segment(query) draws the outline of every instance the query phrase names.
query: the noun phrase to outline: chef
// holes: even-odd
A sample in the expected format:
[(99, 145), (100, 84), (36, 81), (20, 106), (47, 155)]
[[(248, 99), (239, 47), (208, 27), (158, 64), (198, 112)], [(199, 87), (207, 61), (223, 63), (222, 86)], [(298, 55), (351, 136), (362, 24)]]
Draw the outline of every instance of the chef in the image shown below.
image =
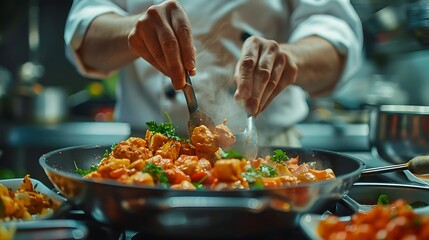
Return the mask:
[(305, 119), (308, 113), (307, 97), (328, 96), (339, 90), (358, 70), (362, 51), (362, 30), (359, 18), (348, 0), (193, 0), (171, 1), (127, 0), (74, 0), (66, 24), (64, 36), (66, 45), (66, 55), (82, 75), (101, 79), (117, 73), (120, 79), (117, 88), (117, 102), (115, 108), (115, 120), (130, 123), (134, 134), (144, 133), (147, 121), (164, 122), (170, 117), (179, 134), (186, 136), (188, 115), (185, 99), (181, 90), (185, 84), (185, 71), (190, 72), (200, 108), (218, 123), (225, 119), (233, 132), (244, 128), (246, 112), (256, 117), (256, 125), (259, 131), (260, 145), (299, 146), (299, 134), (293, 129), (293, 125)]

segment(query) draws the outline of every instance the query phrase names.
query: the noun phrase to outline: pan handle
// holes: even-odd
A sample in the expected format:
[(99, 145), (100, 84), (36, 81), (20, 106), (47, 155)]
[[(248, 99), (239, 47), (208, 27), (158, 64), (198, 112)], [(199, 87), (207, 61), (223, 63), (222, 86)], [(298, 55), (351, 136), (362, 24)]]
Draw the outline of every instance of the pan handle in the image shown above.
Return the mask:
[(361, 172), (361, 175), (365, 175), (380, 174), (397, 171), (406, 170), (408, 169), (408, 163), (404, 163), (402, 164), (390, 165), (378, 167), (376, 167), (365, 169)]

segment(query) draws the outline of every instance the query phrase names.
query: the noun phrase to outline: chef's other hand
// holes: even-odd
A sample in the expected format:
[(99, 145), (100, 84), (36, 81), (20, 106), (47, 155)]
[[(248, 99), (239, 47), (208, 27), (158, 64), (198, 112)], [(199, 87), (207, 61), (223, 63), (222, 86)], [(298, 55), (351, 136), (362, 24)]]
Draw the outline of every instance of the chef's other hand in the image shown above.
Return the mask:
[(148, 10), (139, 17), (134, 27), (128, 36), (128, 40), (130, 48), (164, 74), (172, 79), (173, 87), (178, 90), (183, 88), (185, 84), (185, 70), (189, 71), (191, 75), (195, 75), (195, 48), (193, 43), (190, 23), (188, 17), (183, 8), (177, 1), (166, 1), (158, 5), (154, 5), (148, 8)]
[(241, 56), (236, 66), (235, 70), (234, 79), (237, 89), (234, 95), (235, 99), (243, 102), (245, 108), (248, 113), (255, 116), (264, 110), (275, 97), (287, 86), (295, 82), (298, 70), (297, 66), (291, 55), (281, 49), (280, 45), (275, 41), (256, 36), (250, 36), (243, 44), (241, 52)]

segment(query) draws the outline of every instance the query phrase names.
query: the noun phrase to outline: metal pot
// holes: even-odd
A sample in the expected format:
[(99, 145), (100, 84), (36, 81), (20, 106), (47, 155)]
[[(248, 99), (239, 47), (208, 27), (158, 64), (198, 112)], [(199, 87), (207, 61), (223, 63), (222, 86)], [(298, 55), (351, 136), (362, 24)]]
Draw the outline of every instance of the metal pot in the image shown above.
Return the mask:
[[(345, 195), (354, 182), (358, 180), (364, 167), (363, 162), (348, 155), (329, 151), (294, 148), (282, 148), (291, 158), (298, 155), (301, 162), (315, 162), (319, 165), (332, 168), (336, 175), (336, 179), (318, 182), (295, 185), (273, 189), (216, 191), (210, 190), (187, 191), (135, 185), (126, 185), (110, 180), (101, 181), (86, 179), (75, 173), (76, 166), (87, 170), (93, 165), (99, 163), (110, 146), (84, 146), (65, 148), (50, 152), (41, 156), (39, 162), (52, 183), (69, 200), (77, 205), (97, 221), (116, 228), (140, 231), (147, 234), (180, 237), (201, 237), (208, 238), (231, 237), (242, 237), (270, 232), (285, 231), (298, 227), (298, 221), (301, 214), (306, 213), (321, 213), (330, 207)], [(264, 153), (272, 153), (275, 148), (264, 148), (259, 150), (262, 157)]]
[(28, 122), (46, 124), (58, 123), (64, 120), (68, 114), (68, 109), (66, 91), (61, 87), (52, 87), (54, 86), (45, 87), (39, 84), (36, 84), (31, 86), (20, 86), (14, 96), (13, 95), (12, 107), (14, 119), (21, 122)]
[(425, 46), (429, 46), (429, 1), (425, 0), (414, 2), (407, 5), (406, 13), (407, 17), (407, 27), (413, 35), (413, 36), (419, 40), (421, 44)]
[(372, 110), (370, 114), (369, 129), (369, 140), (372, 152), (378, 155), (383, 159), (389, 162), (396, 163), (404, 163), (416, 156), (429, 154), (429, 106), (395, 105), (381, 105)]

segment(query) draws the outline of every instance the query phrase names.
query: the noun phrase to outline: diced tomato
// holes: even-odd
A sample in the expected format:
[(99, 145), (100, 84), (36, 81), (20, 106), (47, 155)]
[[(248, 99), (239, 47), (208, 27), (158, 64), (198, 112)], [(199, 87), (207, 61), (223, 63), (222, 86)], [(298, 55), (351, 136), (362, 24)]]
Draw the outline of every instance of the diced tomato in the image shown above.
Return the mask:
[(179, 184), (183, 181), (190, 181), (189, 176), (184, 173), (180, 169), (176, 168), (171, 168), (166, 170), (165, 170), (169, 183), (174, 184)]
[(208, 171), (203, 171), (199, 172), (195, 172), (191, 177), (192, 182), (197, 183), (205, 184), (209, 184), (213, 183), (214, 179), (214, 178), (210, 172)]
[(318, 180), (323, 180), (335, 178), (335, 175), (331, 169), (318, 170), (312, 169), (308, 169), (308, 171), (312, 173), (316, 178)]

